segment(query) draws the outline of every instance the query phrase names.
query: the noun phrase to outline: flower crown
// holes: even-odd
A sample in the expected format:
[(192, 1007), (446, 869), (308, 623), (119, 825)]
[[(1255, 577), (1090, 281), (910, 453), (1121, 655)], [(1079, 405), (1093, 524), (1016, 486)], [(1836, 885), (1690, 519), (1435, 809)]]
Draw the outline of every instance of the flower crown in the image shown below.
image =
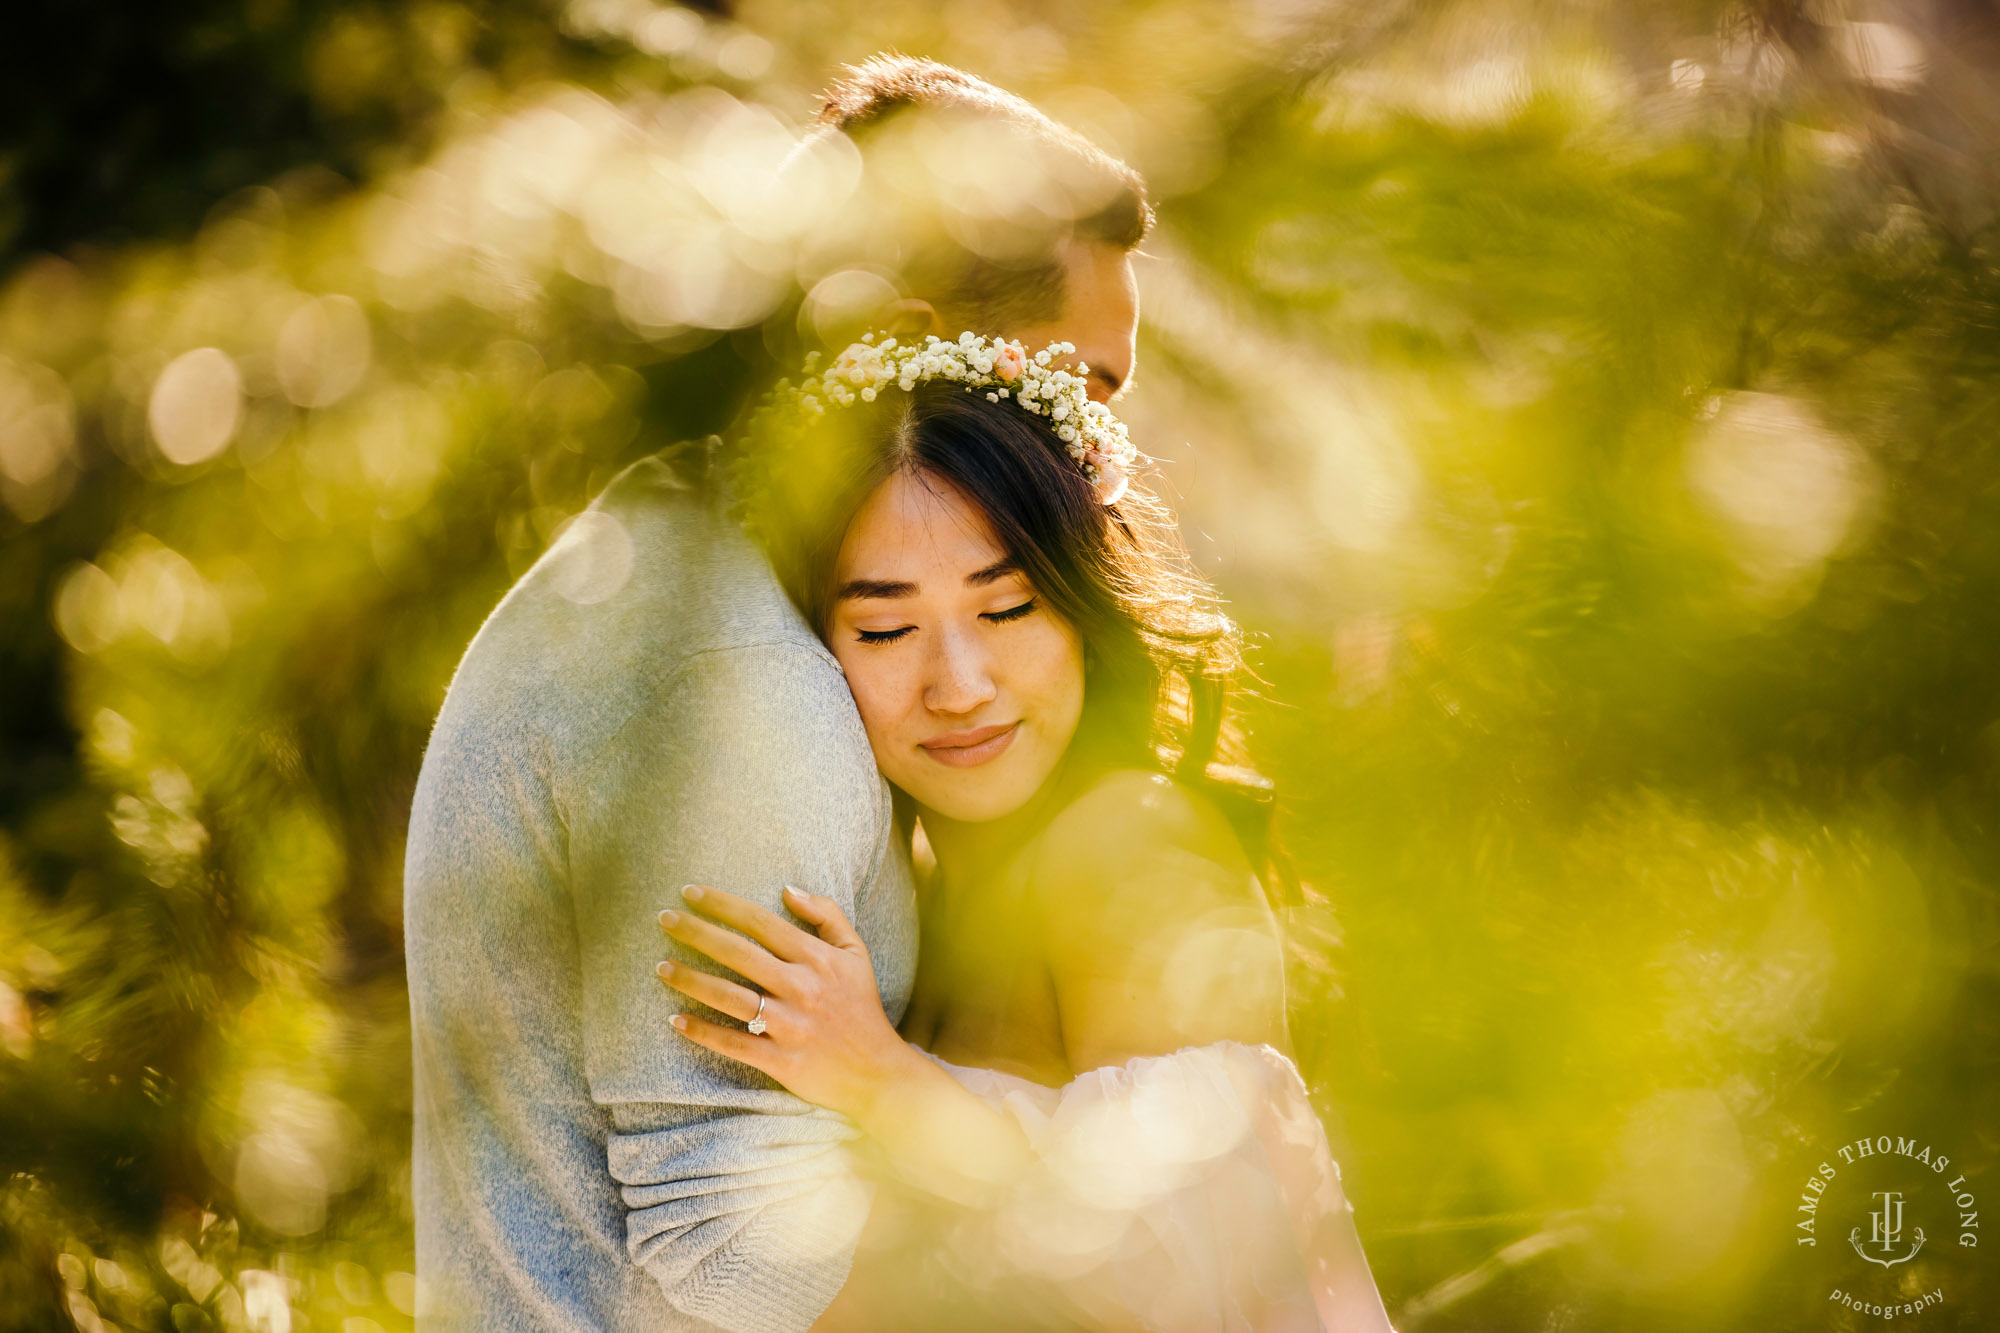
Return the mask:
[(1056, 342), (1030, 356), (1020, 342), (963, 333), (953, 342), (929, 334), (920, 346), (870, 334), (841, 351), (822, 373), (818, 352), (806, 357), (802, 383), (780, 380), (752, 420), (752, 433), (772, 413), (815, 419), (830, 407), (874, 401), (881, 390), (893, 386), (909, 393), (922, 383), (944, 380), (959, 383), (969, 392), (984, 390), (989, 402), (1011, 398), (1027, 411), (1047, 418), (1103, 504), (1112, 505), (1124, 496), (1141, 458), (1124, 425), (1103, 405), (1088, 399), (1086, 365), (1078, 364), (1073, 371), (1051, 365), (1060, 357), (1075, 354), (1074, 344)]

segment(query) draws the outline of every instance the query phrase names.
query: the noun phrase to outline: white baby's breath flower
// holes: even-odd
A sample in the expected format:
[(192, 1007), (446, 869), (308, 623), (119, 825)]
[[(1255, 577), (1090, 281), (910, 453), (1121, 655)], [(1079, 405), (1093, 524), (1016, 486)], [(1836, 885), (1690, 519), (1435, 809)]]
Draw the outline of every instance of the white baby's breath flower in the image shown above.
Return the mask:
[[(926, 334), (921, 344), (903, 344), (894, 338), (869, 336), (841, 351), (823, 373), (818, 352), (805, 358), (801, 384), (781, 380), (752, 418), (751, 435), (773, 430), (782, 438), (784, 416), (811, 417), (823, 415), (828, 405), (842, 406), (875, 401), (880, 391), (893, 385), (907, 393), (927, 382), (958, 382), (966, 392), (982, 392), (988, 403), (1011, 399), (1027, 412), (1048, 419), (1058, 439), (1105, 505), (1117, 502), (1139, 457), (1122, 423), (1104, 405), (1091, 402), (1080, 374), (1057, 365), (1057, 359), (1075, 354), (1074, 344), (1058, 341), (1029, 356), (1018, 342), (983, 338), (966, 331), (951, 342)], [(759, 465), (766, 470), (782, 464), (778, 459), (766, 459)]]

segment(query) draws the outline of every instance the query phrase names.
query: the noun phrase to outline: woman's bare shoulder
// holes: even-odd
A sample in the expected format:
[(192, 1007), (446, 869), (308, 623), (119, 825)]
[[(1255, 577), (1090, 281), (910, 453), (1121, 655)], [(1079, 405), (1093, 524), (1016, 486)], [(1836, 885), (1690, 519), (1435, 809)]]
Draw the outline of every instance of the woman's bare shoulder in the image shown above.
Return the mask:
[(1058, 887), (1083, 879), (1098, 883), (1156, 870), (1164, 863), (1209, 862), (1212, 873), (1254, 892), (1249, 863), (1235, 832), (1218, 806), (1196, 788), (1161, 772), (1132, 768), (1111, 770), (1098, 777), (1049, 822), (1037, 860), (1037, 880)]
[(1035, 877), (1035, 912), (1061, 1012), (1065, 1049), (1072, 1068), (1084, 1069), (1222, 1040), (1285, 1046), (1283, 954), (1275, 916), (1228, 819), (1200, 789), (1158, 773), (1122, 771), (1099, 778), (1052, 821)]

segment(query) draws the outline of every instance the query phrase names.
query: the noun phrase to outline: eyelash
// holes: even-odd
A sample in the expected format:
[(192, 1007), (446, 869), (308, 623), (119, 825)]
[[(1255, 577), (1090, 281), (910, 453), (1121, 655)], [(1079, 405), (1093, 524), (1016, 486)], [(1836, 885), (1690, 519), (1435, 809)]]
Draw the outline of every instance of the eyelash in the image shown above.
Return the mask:
[[(1039, 600), (1031, 598), (1017, 605), (995, 612), (983, 613), (982, 618), (992, 623), (1006, 623), (1025, 617), (1036, 609)], [(856, 630), (857, 640), (865, 644), (884, 644), (897, 641), (909, 634), (914, 627), (907, 626), (895, 630), (885, 631)]]

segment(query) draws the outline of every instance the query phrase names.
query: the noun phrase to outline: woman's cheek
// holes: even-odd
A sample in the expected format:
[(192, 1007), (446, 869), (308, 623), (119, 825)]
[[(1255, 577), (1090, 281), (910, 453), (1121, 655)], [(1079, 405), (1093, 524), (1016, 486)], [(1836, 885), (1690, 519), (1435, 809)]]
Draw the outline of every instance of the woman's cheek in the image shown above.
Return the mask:
[(905, 673), (896, 670), (894, 663), (882, 660), (890, 655), (877, 651), (873, 653), (856, 653), (839, 658), (871, 745), (881, 766), (885, 757), (898, 753), (897, 734), (909, 712), (903, 705)]
[(1062, 735), (1056, 738), (1066, 742), (1081, 713), (1085, 686), (1085, 674), (1080, 636), (1066, 625), (1052, 620), (1042, 628), (1035, 656), (1036, 694), (1041, 700), (1048, 719)]

